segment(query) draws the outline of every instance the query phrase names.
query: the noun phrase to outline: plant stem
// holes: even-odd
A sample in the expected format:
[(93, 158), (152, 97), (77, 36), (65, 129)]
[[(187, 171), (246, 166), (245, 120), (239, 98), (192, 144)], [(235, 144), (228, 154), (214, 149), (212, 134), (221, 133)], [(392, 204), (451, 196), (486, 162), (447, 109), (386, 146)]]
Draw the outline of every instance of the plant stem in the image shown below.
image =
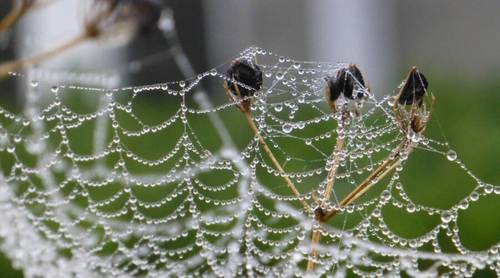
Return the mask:
[(82, 33), (82, 34), (69, 40), (62, 44), (50, 50), (35, 55), (31, 57), (18, 59), (19, 60), (10, 61), (0, 64), (0, 79), (4, 78), (10, 73), (8, 72), (18, 71), (24, 67), (34, 65), (49, 59), (69, 49), (74, 47), (90, 38), (86, 33)]
[[(324, 195), (318, 209), (322, 209), (325, 203), (329, 201), (334, 185), (336, 178), (336, 174), (340, 164), (341, 157), (340, 153), (343, 149), (345, 144), (345, 138), (338, 138), (333, 154), (334, 158), (330, 171), (327, 177), (327, 184)], [(311, 242), (311, 251), (307, 266), (307, 271), (311, 271), (315, 269), (315, 264), (314, 260), (317, 256), (317, 252), (316, 245), (321, 241), (321, 236), (320, 229), (314, 229), (312, 235)], [(323, 215), (316, 215), (319, 226), (323, 225)]]
[(341, 156), (339, 155), (342, 150), (343, 150), (345, 143), (345, 138), (339, 138), (336, 143), (336, 145), (334, 151), (334, 159), (331, 170), (330, 171), (327, 177), (327, 185), (325, 190), (324, 197), (322, 203), (324, 206), (324, 203), (329, 201), (330, 199), (331, 194), (333, 191), (334, 184), (336, 179), (336, 174), (338, 169), (340, 165)]
[[(380, 180), (384, 177), (398, 165), (399, 165), (400, 161), (401, 148), (400, 148), (393, 157), (387, 159), (375, 170), (346, 197), (341, 201), (340, 206), (342, 208), (352, 203), (360, 197), (375, 184), (373, 181), (376, 179)], [(321, 237), (320, 229), (314, 229), (312, 237), (312, 244), (310, 258), (309, 258), (306, 271), (313, 271), (315, 267), (314, 259), (316, 258), (318, 254), (316, 246), (320, 241)], [(319, 224), (322, 225), (338, 214), (339, 210), (333, 209), (325, 214), (320, 216), (318, 220)], [(333, 180), (329, 188), (329, 192), (325, 190), (325, 196), (330, 194), (333, 188)], [(336, 166), (334, 164), (330, 173), (331, 174), (335, 175), (337, 169), (332, 169)], [(337, 142), (337, 146), (344, 144)]]
[(287, 185), (295, 196), (300, 202), (304, 208), (308, 212), (312, 212), (309, 206), (295, 186), (291, 180), (285, 172), (283, 168), (274, 155), (262, 136), (258, 128), (253, 119), (251, 112), (248, 110), (242, 110), (251, 128), (257, 137), (265, 152), (272, 162), (278, 171), (285, 181)]
[[(406, 139), (398, 148), (393, 155), (390, 156), (361, 183), (347, 196), (340, 202), (340, 207), (345, 207), (349, 205), (355, 201), (371, 188), (377, 182), (373, 182), (375, 179), (379, 181), (383, 178), (389, 173), (396, 167), (400, 164), (401, 160), (401, 154), (405, 151), (408, 155), (414, 150), (415, 145)], [(426, 120), (425, 118), (425, 124), (419, 133), (423, 133), (425, 130), (434, 110), (435, 104), (435, 97), (431, 95), (431, 106)], [(329, 212), (325, 214), (324, 219), (325, 222), (334, 217), (339, 211), (334, 209)]]
[[(314, 261), (317, 257), (318, 256), (318, 252), (316, 246), (320, 241), (321, 237), (321, 234), (319, 229), (315, 229), (313, 232), (311, 242), (312, 240), (311, 246), (311, 250), (310, 257), (307, 264), (307, 268), (306, 271), (308, 272), (313, 271), (315, 267), (315, 263)], [(322, 225), (322, 223), (319, 224)]]
[(48, 0), (46, 1), (42, 1), (26, 3), (24, 2), (15, 4), (15, 5), (11, 10), (0, 22), (0, 34), (6, 31), (19, 21), (27, 12), (35, 9), (40, 8), (54, 1), (55, 0)]
[[(401, 157), (403, 153), (410, 154), (413, 150), (416, 144), (406, 139), (401, 144), (389, 157), (384, 160), (382, 164), (378, 167), (339, 203), (340, 207), (343, 208), (353, 203), (388, 174), (401, 163)], [(307, 265), (307, 271), (312, 271), (315, 267), (314, 259), (317, 257), (318, 253), (315, 247), (319, 242), (321, 238), (321, 234), (319, 229), (313, 231), (312, 240), (312, 248), (310, 258)], [(336, 155), (332, 168), (328, 176), (328, 182), (323, 201), (329, 200), (330, 195), (332, 191), (340, 157)], [(339, 211), (338, 209), (332, 209), (331, 211), (324, 213), (321, 210), (317, 220), (321, 226), (337, 215)], [(423, 133), (425, 130), (432, 114), (435, 104), (435, 97), (431, 96), (431, 105), (429, 113), (422, 128), (418, 133)], [(338, 140), (336, 145), (335, 152), (343, 147), (345, 142)]]
[[(413, 149), (413, 145), (406, 140), (397, 150), (395, 153), (388, 158), (364, 180), (339, 203), (340, 207), (343, 208), (351, 204), (359, 198), (382, 179), (396, 167), (401, 163), (401, 155), (404, 151), (409, 154)], [(339, 211), (339, 210), (334, 209), (325, 214), (324, 221), (326, 222), (335, 216)]]

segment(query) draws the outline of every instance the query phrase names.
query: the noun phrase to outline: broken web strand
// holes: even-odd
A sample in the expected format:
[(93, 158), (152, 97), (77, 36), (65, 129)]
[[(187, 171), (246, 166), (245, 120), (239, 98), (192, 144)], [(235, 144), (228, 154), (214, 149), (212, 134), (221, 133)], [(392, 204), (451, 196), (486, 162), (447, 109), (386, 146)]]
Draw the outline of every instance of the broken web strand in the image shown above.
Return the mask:
[[(385, 225), (385, 230), (383, 220), (379, 222), (379, 213), (375, 209), (367, 218), (368, 222), (364, 222), (354, 227), (345, 227), (339, 230), (326, 226), (322, 236), (335, 240), (342, 239), (342, 244), (337, 247), (322, 243), (317, 247), (320, 254), (318, 262), (318, 273), (329, 273), (333, 268), (338, 274), (349, 269), (361, 275), (369, 275), (374, 272), (395, 273), (401, 271), (405, 271), (409, 273), (433, 273), (438, 265), (444, 265), (461, 274), (460, 266), (465, 263), (468, 267), (466, 271), (479, 267), (483, 264), (491, 265), (486, 258), (489, 253), (474, 254), (465, 249), (465, 255), (459, 256), (441, 253), (433, 254), (414, 250), (423, 244), (419, 240), (427, 242), (436, 240), (437, 236), (436, 231), (442, 228), (437, 228), (417, 239), (408, 240), (404, 238), (400, 238)], [(236, 265), (232, 267), (231, 273), (237, 273), (244, 268), (256, 274), (270, 273), (279, 273), (289, 267), (299, 274), (304, 269), (297, 268), (297, 264), (304, 261), (308, 255), (310, 243), (304, 235), (311, 227), (311, 219), (301, 214), (297, 214), (296, 210), (287, 206), (288, 198), (275, 194), (269, 189), (269, 184), (258, 176), (252, 175), (251, 180), (251, 189), (255, 195), (250, 195), (252, 207), (247, 211), (249, 216), (245, 222), (249, 227), (245, 227), (245, 232), (241, 237), (247, 248), (243, 259), (237, 256), (240, 252), (233, 252), (243, 245), (235, 241), (230, 257), (235, 258)], [(225, 272), (224, 260), (217, 257), (217, 250), (205, 240), (200, 240), (205, 263), (197, 263), (196, 256), (189, 259), (185, 257), (180, 266), (170, 268), (160, 263), (161, 259), (168, 262), (170, 267), (174, 264), (173, 258), (164, 255), (158, 241), (152, 241), (153, 238), (162, 237), (166, 240), (161, 234), (161, 221), (146, 225), (149, 232), (141, 232), (141, 222), (133, 223), (127, 223), (128, 228), (143, 239), (131, 246), (121, 244), (121, 250), (110, 257), (117, 261), (123, 262), (123, 264), (111, 264), (110, 260), (101, 261), (96, 259), (98, 247), (89, 252), (89, 248), (81, 247), (86, 255), (84, 260), (95, 261), (90, 265), (94, 268), (100, 268), (103, 273), (121, 273), (125, 275), (133, 275), (145, 271), (151, 275), (161, 273), (171, 273), (189, 269), (183, 267), (190, 265), (194, 268), (203, 265), (208, 266), (211, 272), (220, 274)], [(276, 85), (266, 98), (260, 98), (259, 107), (267, 108), (255, 111), (266, 121), (261, 121), (261, 130), (271, 124), (269, 132), (264, 133), (264, 137), (276, 144), (281, 151), (287, 152), (287, 148), (279, 138), (287, 138), (300, 137), (294, 132), (300, 130), (301, 120), (289, 119), (278, 121), (283, 118), (274, 119), (271, 113), (276, 103), (282, 103), (288, 109), (300, 111), (308, 106), (314, 106), (323, 102), (323, 96), (319, 86), (315, 89), (314, 80), (318, 80), (318, 85), (322, 74), (319, 71), (304, 78), (308, 83), (300, 82), (303, 88), (295, 90), (297, 96), (288, 98), (288, 106), (283, 102), (279, 101), (272, 103), (270, 97), (279, 95), (284, 96), (291, 96), (290, 85), (300, 83), (296, 80), (292, 82), (293, 74), (284, 75), (281, 82)], [(374, 145), (362, 142), (368, 140), (355, 137), (347, 148), (347, 154), (351, 157), (364, 156), (360, 150), (364, 146), (366, 151), (370, 150), (374, 151), (378, 148), (387, 152), (397, 146), (398, 140), (388, 139), (384, 135), (398, 136), (398, 129), (394, 127), (392, 120), (385, 122), (381, 119), (392, 117), (390, 107), (373, 100), (372, 106), (379, 104), (388, 112), (382, 116), (363, 111), (360, 122), (371, 124), (370, 118), (379, 123), (376, 128), (366, 133), (372, 136), (371, 141), (375, 141)], [(357, 175), (357, 171), (362, 169), (362, 173), (369, 173), (370, 164), (363, 163), (354, 158), (352, 162), (342, 166), (339, 175), (339, 188), (345, 185), (341, 182), (353, 179)], [(89, 214), (96, 214), (106, 226), (107, 234), (111, 237), (115, 237), (117, 242), (122, 242), (127, 236), (120, 236), (120, 229), (110, 224), (114, 222), (121, 223), (116, 216), (94, 212)], [(353, 206), (342, 210), (342, 214), (349, 215), (364, 211), (370, 206), (379, 205), (381, 209), (381, 199), (388, 198), (385, 193), (378, 198), (360, 202)], [(290, 176), (296, 178), (299, 173), (306, 180), (311, 172), (314, 176), (327, 175), (327, 171), (322, 169), (326, 163), (325, 153), (330, 153), (332, 149), (322, 152), (323, 164), (314, 170), (291, 172)], [(299, 243), (296, 248), (286, 250), (288, 240), (272, 240), (270, 235), (279, 233), (289, 235), (288, 239), (296, 238)], [(393, 259), (393, 263), (376, 263), (372, 260), (359, 260), (363, 258), (371, 258), (370, 252), (381, 254), (389, 254)], [(414, 260), (419, 258), (431, 258), (437, 262), (436, 267), (420, 271)], [(287, 218), (298, 219), (297, 224), (284, 228), (277, 228), (268, 221), (274, 219), (278, 220)], [(159, 252), (161, 258), (154, 262), (140, 263), (146, 251), (142, 248), (150, 249), (152, 253)], [(264, 195), (280, 204), (272, 211), (258, 200), (258, 195)], [(187, 125), (186, 129), (189, 136), (187, 140), (194, 144), (189, 149), (198, 149), (202, 148), (190, 131), (197, 127)], [(477, 194), (470, 194), (471, 202), (489, 194), (493, 194), (497, 187), (491, 186), (492, 190), (487, 189), (485, 184), (485, 190)], [(416, 209), (430, 213), (443, 213), (444, 219), (448, 219), (446, 214), (442, 211), (425, 207), (418, 204), (413, 204)], [(234, 104), (217, 106), (213, 110), (207, 111), (204, 115), (228, 109), (234, 109)], [(311, 139), (311, 145), (321, 145), (322, 140), (318, 137), (308, 135), (301, 140), (305, 143), (307, 139)], [(430, 141), (428, 147), (438, 149), (444, 154), (448, 152), (446, 146)], [(182, 248), (169, 251), (179, 256), (194, 249), (189, 245)], [(74, 227), (66, 234), (73, 235), (75, 243), (83, 241), (83, 236), (79, 237), (75, 236), (80, 229)], [(60, 115), (69, 119), (62, 124), (71, 126), (71, 114), (65, 114), (60, 109), (54, 115)], [(395, 173), (391, 178), (391, 183), (400, 192), (404, 192), (403, 187), (397, 184), (398, 178), (394, 178)], [(137, 177), (128, 176), (120, 178), (125, 182), (130, 183), (138, 182)], [(255, 165), (250, 165), (251, 169), (263, 162), (263, 158), (257, 154), (254, 158)], [(194, 88), (191, 82), (186, 82), (184, 92), (188, 95)], [(378, 241), (365, 236), (367, 229), (374, 230), (367, 234), (372, 236), (377, 235), (384, 240)], [(310, 98), (303, 101), (299, 99), (298, 94), (316, 92), (310, 95)], [(300, 154), (291, 155), (290, 165), (301, 159)], [(263, 243), (276, 248), (285, 248), (273, 252), (263, 247)], [(324, 113), (320, 115), (319, 122), (329, 122), (333, 119), (329, 116), (323, 119)], [(63, 219), (63, 215), (50, 216), (46, 218), (71, 222)], [(184, 180), (190, 175), (184, 176), (178, 174), (173, 174), (172, 178)], [(188, 109), (185, 113), (189, 125), (189, 119), (195, 110)], [(315, 117), (311, 122), (306, 121), (305, 127), (317, 125)], [(204, 235), (214, 232), (201, 225)], [(56, 230), (50, 238), (58, 238), (62, 232)], [(376, 267), (376, 270), (367, 272), (362, 266)], [(410, 208), (410, 203), (398, 202), (399, 206)], [(137, 90), (136, 99), (148, 91)], [(150, 127), (143, 135), (139, 134), (139, 137), (154, 133)], [(200, 167), (201, 159), (193, 165), (193, 170)], [(196, 219), (201, 219), (202, 222), (208, 222), (202, 217), (205, 213), (201, 213)], [(71, 205), (71, 202), (67, 202), (67, 196), (61, 196), (62, 201)], [(189, 184), (185, 182), (178, 188), (189, 188)], [(53, 202), (54, 207), (60, 208), (63, 203)], [(87, 231), (83, 230), (82, 235), (93, 234), (92, 230)], [(380, 158), (373, 158), (374, 164), (381, 163)], [(80, 89), (82, 94), (90, 93), (88, 89)], [(212, 219), (224, 222), (223, 217), (216, 217)], [(57, 93), (63, 95), (67, 94), (63, 88)], [(47, 230), (39, 223), (36, 229)], [(292, 125), (292, 131), (283, 133), (288, 130), (288, 125)], [(135, 111), (132, 106), (130, 112), (125, 108), (126, 113), (131, 113)], [(224, 74), (220, 73), (218, 78), (222, 81)], [(174, 238), (175, 231), (173, 229), (170, 238)], [(303, 68), (306, 68), (309, 63), (302, 63)], [(11, 179), (7, 182), (16, 183), (15, 179)], [(270, 219), (262, 218), (267, 213)], [(272, 70), (278, 72), (279, 65)], [(114, 109), (118, 109), (117, 103), (114, 103)], [(166, 203), (170, 203), (174, 201), (165, 199)], [(260, 58), (259, 63), (267, 63)], [(175, 83), (171, 83), (169, 87), (175, 87)], [(177, 121), (182, 116), (174, 116)], [(323, 136), (323, 141), (327, 140), (328, 136)], [(395, 202), (394, 198), (390, 198), (389, 202)], [(377, 142), (377, 138), (383, 139), (382, 142)], [(96, 115), (97, 119), (105, 114)], [(189, 153), (194, 159), (195, 153)], [(71, 164), (76, 163), (71, 160), (67, 160)], [(179, 214), (183, 210), (179, 210), (174, 214)], [(364, 107), (371, 112), (371, 107)], [(285, 80), (289, 85), (283, 86)], [(72, 167), (61, 170), (68, 171)], [(156, 86), (146, 86), (151, 89)], [(75, 195), (83, 194), (77, 191)], [(451, 219), (457, 215), (451, 214)], [(275, 259), (275, 264), (269, 264)], [(383, 110), (379, 107), (374, 110)], [(19, 175), (15, 172), (13, 177)], [(234, 207), (239, 209), (239, 204)], [(449, 223), (456, 222), (452, 219)], [(312, 63), (314, 68), (317, 64)], [(496, 249), (497, 245), (490, 250)], [(41, 191), (39, 188), (34, 191)], [(204, 153), (199, 150), (198, 153)]]

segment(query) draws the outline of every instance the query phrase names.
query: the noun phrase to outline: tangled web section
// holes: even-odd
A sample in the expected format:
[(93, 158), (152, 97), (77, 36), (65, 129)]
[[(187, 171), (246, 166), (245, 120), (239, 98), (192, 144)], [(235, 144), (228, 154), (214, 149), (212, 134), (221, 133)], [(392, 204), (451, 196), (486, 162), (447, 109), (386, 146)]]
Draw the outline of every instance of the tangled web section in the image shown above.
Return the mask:
[[(488, 268), (500, 275), (499, 241), (479, 250), (463, 242), (461, 215), (485, 198), (499, 198), (500, 187), (484, 182), (472, 173), (443, 139), (433, 139), (423, 132), (431, 116), (430, 92), (422, 106), (401, 110), (393, 96), (377, 97), (354, 74), (356, 97), (341, 96), (332, 103), (325, 95), (329, 80), (351, 65), (292, 60), (254, 46), (243, 51), (232, 61), (186, 80), (133, 87), (110, 88), (110, 80), (83, 75), (72, 85), (44, 81), (45, 75), (33, 71), (25, 75), (12, 73), (12, 77), (26, 84), (25, 104), (19, 113), (0, 108), (0, 230), (0, 247), (27, 276), (67, 277), (72, 274), (84, 276), (148, 277), (187, 276), (272, 276), (343, 275), (350, 273), (360, 276), (404, 275), (433, 277), (438, 275), (471, 276), (479, 269)], [(437, 202), (423, 193), (440, 184), (415, 184), (405, 178), (414, 155), (430, 157), (461, 173), (468, 180), (459, 199)], [(254, 62), (262, 72), (262, 86), (250, 97), (234, 97), (228, 85), (249, 90), (247, 85), (227, 76), (227, 69), (242, 60)], [(203, 88), (210, 88), (210, 97), (205, 94)], [(244, 103), (250, 103), (246, 112), (242, 108)], [(361, 184), (365, 190), (356, 195)]]

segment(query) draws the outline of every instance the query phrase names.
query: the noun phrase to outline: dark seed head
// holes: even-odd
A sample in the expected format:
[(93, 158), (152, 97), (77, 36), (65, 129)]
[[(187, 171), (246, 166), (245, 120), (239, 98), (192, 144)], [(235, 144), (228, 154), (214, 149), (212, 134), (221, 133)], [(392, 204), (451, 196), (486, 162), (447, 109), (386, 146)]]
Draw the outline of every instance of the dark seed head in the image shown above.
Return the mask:
[[(226, 75), (228, 80), (227, 81), (227, 85), (232, 94), (238, 97), (238, 90), (241, 95), (240, 97), (244, 97), (253, 96), (256, 91), (260, 90), (263, 83), (262, 72), (258, 66), (250, 61), (242, 59), (233, 61), (232, 66), (228, 70)], [(243, 85), (236, 84), (233, 80), (241, 84)]]
[(397, 100), (399, 104), (404, 105), (410, 105), (416, 103), (421, 103), (422, 99), (426, 92), (428, 85), (428, 83), (424, 75), (414, 66), (409, 73), (407, 79), (404, 84), (404, 85), (400, 92)]
[(336, 101), (341, 94), (350, 99), (361, 98), (363, 95), (362, 93), (355, 96), (353, 94), (355, 87), (360, 86), (364, 87), (365, 85), (363, 77), (360, 71), (355, 64), (351, 64), (349, 67), (340, 69), (337, 74), (335, 78), (331, 77), (328, 81), (329, 96), (329, 100), (332, 102)]
[(323, 221), (325, 216), (326, 216), (326, 212), (327, 213), (325, 209), (324, 209), (320, 206), (319, 206), (314, 210), (314, 214), (316, 219), (317, 220), (322, 222)]

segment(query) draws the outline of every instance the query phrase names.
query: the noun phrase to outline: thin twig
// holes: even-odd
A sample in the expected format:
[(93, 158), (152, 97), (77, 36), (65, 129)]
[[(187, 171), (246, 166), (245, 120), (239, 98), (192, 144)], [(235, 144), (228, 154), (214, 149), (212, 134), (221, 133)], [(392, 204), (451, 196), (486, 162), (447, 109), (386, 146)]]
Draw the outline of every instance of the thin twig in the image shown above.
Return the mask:
[(67, 50), (72, 48), (89, 39), (88, 33), (83, 33), (78, 36), (73, 38), (66, 42), (52, 49), (42, 53), (26, 58), (22, 58), (17, 60), (6, 62), (0, 64), (0, 79), (5, 77), (11, 72), (18, 71), (25, 67), (40, 63), (53, 57)]
[(316, 247), (316, 245), (320, 242), (321, 236), (320, 229), (315, 229), (313, 232), (311, 241), (312, 241), (311, 245), (311, 249), (310, 258), (309, 258), (306, 271), (309, 272), (314, 270), (315, 266), (315, 261), (313, 261), (317, 258), (318, 254), (318, 251)]
[[(380, 181), (395, 168), (401, 164), (401, 156), (404, 154), (409, 155), (417, 145), (406, 138), (401, 144), (389, 157), (385, 159), (379, 167), (378, 167), (364, 180), (339, 203), (340, 208), (344, 208), (354, 202), (366, 193), (371, 188)], [(313, 231), (312, 240), (312, 248), (309, 260), (307, 266), (307, 271), (313, 271), (315, 267), (314, 259), (316, 258), (318, 254), (316, 246), (320, 241), (321, 237), (320, 228)], [(324, 195), (329, 197), (322, 200), (328, 200), (333, 188), (334, 180), (338, 166), (335, 167), (339, 157), (337, 155), (329, 175), (329, 182)], [(319, 224), (322, 225), (337, 215), (340, 210), (338, 209), (333, 209), (325, 213), (321, 210), (317, 216)], [(435, 97), (431, 95), (431, 106), (428, 114), (424, 121), (423, 128), (417, 132), (422, 134), (425, 130), (435, 107)], [(343, 145), (345, 143), (337, 141), (336, 149)], [(413, 120), (413, 116), (410, 118)]]
[[(386, 159), (385, 159), (383, 163), (376, 169), (347, 196), (339, 204), (341, 208), (343, 208), (351, 204), (359, 198), (373, 186), (377, 183), (401, 163), (401, 155), (405, 152), (407, 156), (412, 152), (416, 144), (407, 139)], [(428, 115), (426, 116), (424, 124), (421, 130), (418, 131), (420, 134), (424, 132), (435, 108), (435, 97), (431, 94), (431, 104)], [(340, 211), (336, 209), (333, 209), (324, 215), (324, 221), (326, 222), (335, 216)]]
[[(367, 191), (377, 182), (373, 182), (375, 179), (380, 180), (397, 166), (400, 162), (400, 156), (401, 152), (399, 150), (395, 156), (391, 159), (387, 159), (375, 170), (360, 184), (347, 196), (341, 201), (340, 206), (342, 208), (347, 206), (352, 203), (360, 197)], [(318, 254), (316, 246), (320, 241), (321, 237), (320, 229), (316, 229), (313, 233), (312, 238), (312, 244), (310, 258), (309, 258), (306, 271), (313, 271), (315, 267), (315, 260)], [(318, 219), (320, 226), (327, 222), (332, 218), (336, 216), (339, 211), (340, 210), (334, 209), (331, 210)]]
[[(340, 202), (339, 207), (343, 208), (351, 204), (358, 199), (372, 187), (385, 177), (389, 173), (396, 167), (401, 163), (401, 155), (404, 153), (409, 154), (413, 150), (415, 145), (409, 141), (405, 140), (396, 151), (392, 154), (364, 180)], [(324, 221), (327, 222), (336, 215), (340, 211), (337, 209), (333, 209), (326, 213), (324, 217)]]
[[(252, 99), (243, 99), (243, 96), (241, 93), (238, 85), (234, 85), (237, 95), (237, 99), (233, 94), (228, 86), (227, 82), (224, 82), (224, 88), (226, 93), (232, 101), (238, 103), (238, 99), (242, 99), (241, 103), (237, 104), (238, 108), (243, 112), (248, 122), (250, 127), (257, 137), (260, 143), (263, 147), (265, 152), (279, 172), (294, 195), (297, 198), (304, 208), (306, 212), (311, 213), (312, 211), (307, 202), (303, 198), (298, 190), (291, 180), (285, 172), (283, 168), (276, 158), (264, 139), (261, 134), (259, 129), (255, 123), (251, 111)], [(233, 78), (233, 84), (238, 83)]]
[(300, 202), (304, 208), (308, 212), (312, 212), (308, 204), (303, 198), (291, 180), (285, 172), (283, 168), (276, 158), (264, 139), (261, 134), (258, 128), (253, 119), (252, 115), (250, 111), (245, 110), (244, 113), (249, 125), (257, 137), (265, 152), (272, 162), (280, 174), (286, 182), (287, 185), (295, 196)]
[(12, 26), (28, 11), (30, 6), (26, 6), (26, 5), (21, 4), (12, 8), (12, 9), (0, 22), (0, 33), (4, 32), (10, 28)]
[[(345, 138), (338, 138), (334, 151), (332, 155), (334, 158), (330, 171), (327, 177), (327, 184), (324, 195), (320, 204), (318, 208), (320, 210), (316, 216), (319, 226), (323, 225), (323, 208), (326, 202), (330, 200), (331, 193), (333, 192), (334, 185), (336, 178), (336, 174), (340, 164), (341, 156), (341, 151), (343, 150), (345, 143)], [(307, 266), (307, 271), (311, 271), (315, 269), (315, 264), (314, 260), (317, 256), (317, 252), (316, 245), (320, 242), (321, 238), (320, 228), (318, 229), (314, 229), (312, 234), (311, 241), (311, 251)]]
[(0, 33), (5, 32), (14, 25), (25, 15), (30, 11), (38, 9), (55, 1), (53, 0), (48, 0), (46, 1), (42, 1), (32, 2), (29, 4), (25, 4), (21, 3), (12, 8), (12, 9), (0, 22)]
[(334, 151), (334, 159), (331, 170), (330, 171), (327, 177), (327, 185), (325, 190), (324, 197), (322, 203), (324, 206), (324, 203), (329, 201), (330, 199), (331, 194), (333, 191), (334, 185), (336, 178), (336, 174), (338, 169), (340, 165), (341, 155), (341, 151), (343, 150), (345, 143), (345, 138), (339, 138), (336, 143), (336, 145)]

